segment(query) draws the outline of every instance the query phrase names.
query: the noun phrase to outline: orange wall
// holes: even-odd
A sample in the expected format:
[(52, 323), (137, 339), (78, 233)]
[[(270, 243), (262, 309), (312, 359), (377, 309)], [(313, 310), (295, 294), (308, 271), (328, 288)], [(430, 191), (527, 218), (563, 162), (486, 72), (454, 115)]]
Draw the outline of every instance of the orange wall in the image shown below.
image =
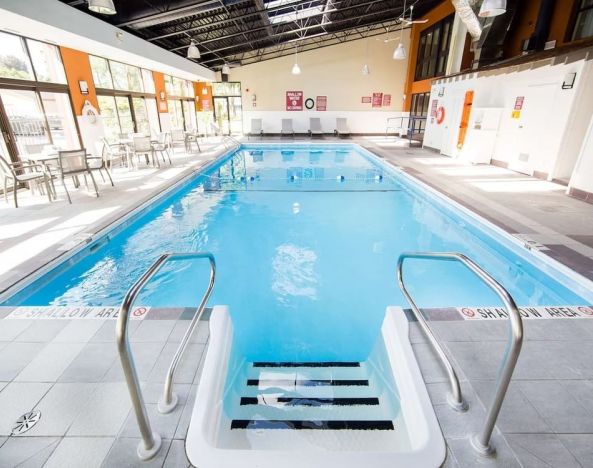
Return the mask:
[[(89, 100), (94, 107), (98, 109), (98, 103), (88, 54), (87, 53), (60, 46), (60, 50), (74, 109), (76, 115), (81, 115), (83, 106), (85, 101)], [(86, 81), (88, 86), (89, 94), (83, 95), (80, 91), (79, 81)]]
[(213, 107), (212, 100), (212, 87), (210, 84), (203, 82), (194, 82), (194, 87), (196, 99), (196, 111), (212, 111)]
[[(158, 113), (168, 113), (168, 106), (167, 97), (164, 78), (164, 73), (152, 71), (155, 85), (155, 91), (157, 99), (158, 107)], [(161, 93), (164, 93), (164, 100), (161, 99)]]
[(421, 32), (448, 16), (455, 12), (453, 5), (449, 0), (446, 0), (434, 8), (420, 19), (428, 19), (428, 22), (423, 24), (415, 24), (412, 26), (409, 59), (406, 81), (405, 90), (406, 98), (404, 104), (404, 111), (409, 111), (411, 103), (411, 94), (430, 92), (432, 79), (428, 79), (419, 81), (414, 81), (416, 62), (420, 37)]

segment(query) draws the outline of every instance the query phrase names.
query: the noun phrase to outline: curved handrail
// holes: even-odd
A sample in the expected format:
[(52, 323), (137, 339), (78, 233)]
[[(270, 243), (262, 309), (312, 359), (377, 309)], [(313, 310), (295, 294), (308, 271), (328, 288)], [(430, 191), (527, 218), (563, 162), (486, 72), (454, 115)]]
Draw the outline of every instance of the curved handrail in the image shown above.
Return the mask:
[(227, 135), (221, 140), (226, 149), (227, 147), (226, 143), (230, 141), (230, 143), (231, 141), (234, 145), (239, 146), (242, 144), (238, 140), (233, 137), (229, 135)]
[[(216, 265), (214, 256), (210, 253), (204, 252), (200, 253), (184, 254), (189, 258), (195, 259), (202, 258), (208, 258), (210, 265), (210, 275), (209, 284), (203, 296), (195, 314), (175, 354), (168, 371), (162, 396), (157, 405), (159, 412), (165, 414), (171, 412), (175, 407), (178, 401), (177, 395), (173, 393), (173, 377), (182, 355), (190, 338), (203, 314), (206, 304), (209, 299), (215, 282), (216, 272)], [(174, 258), (179, 260), (179, 257)]]
[(128, 291), (123, 299), (116, 325), (116, 341), (124, 374), (129, 391), (142, 439), (137, 449), (137, 453), (140, 459), (147, 460), (155, 456), (161, 447), (161, 438), (158, 433), (152, 431), (150, 421), (147, 415), (146, 409), (129, 343), (128, 333), (129, 313), (136, 298), (148, 281), (160, 270), (164, 263), (171, 259), (178, 260), (205, 257), (211, 258), (211, 266), (214, 258), (210, 253), (196, 253), (182, 254), (168, 253), (160, 256), (132, 287)]
[(458, 379), (449, 361), (405, 287), (402, 271), (404, 260), (408, 258), (454, 261), (460, 262), (476, 275), (499, 296), (507, 310), (511, 333), (500, 369), (495, 393), (481, 432), (473, 436), (471, 440), (474, 448), (482, 455), (490, 455), (494, 453), (494, 449), (490, 444), (491, 436), (518, 358), (521, 350), (523, 338), (523, 328), (522, 319), (515, 302), (506, 289), (484, 270), (469, 258), (461, 253), (449, 252), (405, 252), (399, 256), (397, 266), (397, 275), (399, 284), (415, 315), (447, 370), (452, 387), (452, 397), (455, 405), (463, 402)]

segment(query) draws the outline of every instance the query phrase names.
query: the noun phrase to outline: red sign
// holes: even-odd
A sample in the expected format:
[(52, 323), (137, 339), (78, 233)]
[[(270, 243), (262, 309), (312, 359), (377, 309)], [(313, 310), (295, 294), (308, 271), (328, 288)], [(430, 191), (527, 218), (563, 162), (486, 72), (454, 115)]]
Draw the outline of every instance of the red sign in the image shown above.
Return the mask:
[(316, 101), (316, 110), (319, 111), (326, 111), (327, 109), (327, 96), (317, 96)]
[(362, 103), (371, 103), (372, 100), (370, 96), (363, 96), (361, 100)]
[(383, 101), (382, 103), (383, 107), (389, 107), (391, 104), (391, 95), (389, 94), (384, 94), (383, 97)]
[(374, 108), (378, 107), (379, 109), (382, 105), (383, 95), (383, 93), (373, 93), (372, 100), (372, 107)]
[(524, 96), (520, 96), (516, 98), (516, 99), (514, 107), (514, 110), (521, 110), (523, 106), (524, 100)]
[(430, 116), (432, 117), (436, 117), (437, 113), (438, 100), (433, 100), (431, 104), (431, 109)]
[(286, 91), (286, 111), (303, 111), (303, 91)]

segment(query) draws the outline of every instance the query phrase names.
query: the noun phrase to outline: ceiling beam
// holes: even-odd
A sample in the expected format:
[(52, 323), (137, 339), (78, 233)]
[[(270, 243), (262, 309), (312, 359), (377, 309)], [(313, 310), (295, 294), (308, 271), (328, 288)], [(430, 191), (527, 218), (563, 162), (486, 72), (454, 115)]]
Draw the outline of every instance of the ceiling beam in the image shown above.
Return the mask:
[[(228, 18), (221, 20), (193, 27), (192, 27), (146, 39), (150, 42), (166, 38), (193, 32), (211, 27), (229, 23), (238, 20), (242, 20), (251, 17), (259, 16), (262, 14), (272, 13), (286, 8), (286, 5), (267, 9), (261, 9), (232, 18)], [(309, 0), (303, 0), (292, 5), (294, 6), (300, 6), (311, 1)], [(348, 8), (354, 8), (353, 6)]]
[[(177, 19), (186, 17), (191, 14), (190, 12), (195, 11), (193, 14), (204, 13), (220, 9), (220, 5), (218, 0), (206, 0), (201, 2), (196, 2), (190, 5), (145, 16), (117, 24), (116, 27), (130, 27), (134, 29), (141, 29)], [(210, 7), (210, 5), (215, 5), (217, 6)]]

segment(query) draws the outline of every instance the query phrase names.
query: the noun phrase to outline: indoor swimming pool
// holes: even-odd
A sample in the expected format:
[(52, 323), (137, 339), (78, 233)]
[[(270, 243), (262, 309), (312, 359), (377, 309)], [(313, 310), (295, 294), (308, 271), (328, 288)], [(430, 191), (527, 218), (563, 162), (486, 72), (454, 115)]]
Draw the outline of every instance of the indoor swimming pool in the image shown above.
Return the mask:
[[(520, 306), (591, 304), (591, 292), (561, 270), (549, 264), (494, 228), (388, 165), (359, 146), (347, 144), (244, 144), (170, 192), (5, 300), (4, 306), (117, 306), (132, 283), (164, 252), (210, 251), (217, 261), (217, 280), (210, 303), (229, 305), (237, 343), (249, 360), (365, 360), (374, 346), (388, 305), (408, 307), (395, 282), (395, 262), (402, 251), (453, 251), (465, 253), (506, 287)], [(474, 306), (499, 306), (498, 298), (469, 271), (457, 263), (412, 260), (406, 263), (407, 285), (421, 307)], [(148, 285), (136, 303), (156, 307), (196, 307), (207, 283), (208, 264), (200, 260), (169, 263)]]

